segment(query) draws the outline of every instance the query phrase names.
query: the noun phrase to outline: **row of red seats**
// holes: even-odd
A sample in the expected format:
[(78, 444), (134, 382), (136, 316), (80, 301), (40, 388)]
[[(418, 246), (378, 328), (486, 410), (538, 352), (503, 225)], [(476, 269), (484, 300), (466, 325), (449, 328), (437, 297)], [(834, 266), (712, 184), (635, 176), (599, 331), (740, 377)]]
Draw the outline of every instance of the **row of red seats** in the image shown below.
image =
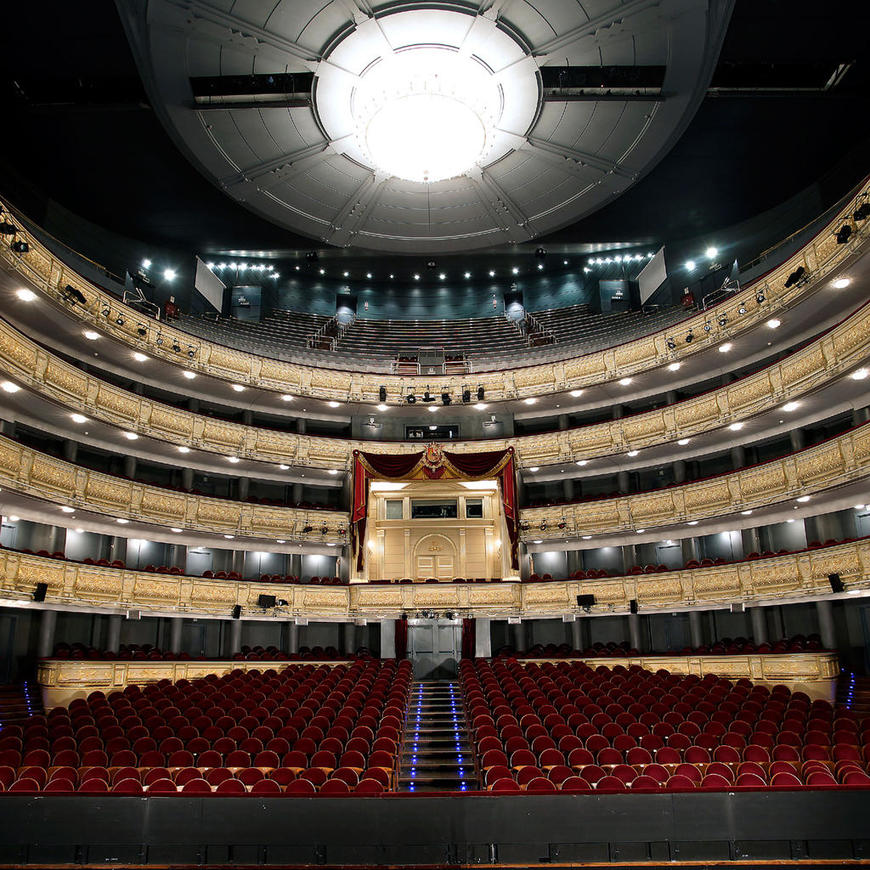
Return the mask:
[[(725, 637), (711, 644), (698, 647), (685, 647), (676, 651), (661, 651), (648, 653), (651, 655), (724, 655), (809, 652), (824, 650), (818, 633), (807, 636), (799, 634), (787, 639), (757, 644), (750, 639), (743, 637), (731, 638)], [(496, 651), (496, 658), (513, 657), (527, 659), (584, 658), (613, 656), (620, 657), (641, 655), (638, 651), (631, 648), (627, 642), (605, 644), (599, 642), (583, 650), (574, 649), (570, 644), (537, 644), (524, 651), (518, 652), (507, 644)]]
[(462, 661), (459, 671), (479, 767), (544, 768), (562, 766), (578, 769), (589, 765), (664, 764), (754, 761), (758, 762), (814, 760), (863, 761), (870, 747), (870, 731), (862, 732), (852, 711), (834, 710), (829, 703), (778, 686), (771, 690), (742, 679), (735, 684), (712, 675), (679, 677), (662, 669), (654, 674), (637, 667), (592, 668), (578, 661), (521, 664), (513, 659)]
[[(103, 650), (77, 643), (73, 644), (59, 643), (55, 647), (51, 657), (64, 660), (98, 660), (111, 661), (118, 660), (187, 661), (191, 660), (208, 661), (224, 660), (223, 657), (192, 656), (186, 653), (175, 653), (157, 648), (149, 644), (139, 645), (135, 644), (121, 645), (118, 651)], [(239, 653), (233, 654), (229, 660), (268, 661), (296, 661), (300, 660), (321, 661), (338, 661), (362, 659), (373, 659), (373, 653), (363, 646), (352, 654), (342, 654), (333, 646), (322, 647), (318, 645), (313, 647), (301, 646), (298, 653), (288, 654), (273, 646), (266, 647), (258, 646), (251, 647), (244, 645)]]
[(69, 793), (73, 792), (139, 794), (153, 792), (163, 794), (183, 793), (254, 794), (302, 794), (320, 792), (325, 794), (356, 793), (377, 794), (389, 790), (392, 783), (392, 773), (389, 769), (373, 767), (363, 771), (348, 767), (339, 768), (329, 772), (317, 767), (299, 771), (287, 767), (268, 768), (252, 767), (240, 769), (236, 768), (160, 767), (139, 768), (131, 766), (108, 768), (97, 766), (77, 769), (71, 766), (57, 766), (47, 770), (37, 766), (24, 766), (16, 770), (10, 767), (0, 767), (0, 791), (21, 792)]

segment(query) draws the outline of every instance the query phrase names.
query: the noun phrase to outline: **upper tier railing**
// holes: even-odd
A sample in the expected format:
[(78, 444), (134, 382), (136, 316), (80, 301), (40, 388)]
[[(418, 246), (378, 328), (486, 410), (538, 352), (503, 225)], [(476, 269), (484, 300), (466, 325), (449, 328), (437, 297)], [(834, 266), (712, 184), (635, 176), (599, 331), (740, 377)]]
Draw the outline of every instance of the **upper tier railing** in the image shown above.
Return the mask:
[[(550, 363), (526, 364), (529, 357), (507, 370), (503, 361), (496, 370), (475, 373), (475, 384), (484, 387), (488, 401), (522, 398), (585, 387), (633, 375), (697, 353), (741, 333), (820, 290), (828, 276), (848, 262), (870, 234), (870, 220), (857, 223), (848, 241), (839, 245), (834, 233), (845, 222), (853, 223), (854, 199), (850, 199), (831, 222), (786, 262), (721, 303), (714, 311), (727, 316), (719, 319), (709, 311), (694, 314), (680, 321), (680, 331), (695, 334), (694, 342), (673, 343), (672, 329), (663, 329), (623, 343), (573, 357), (559, 344), (548, 346)], [(81, 321), (159, 359), (181, 363), (172, 346), (188, 347), (192, 337), (174, 326), (154, 322), (142, 316), (110, 294), (80, 277), (31, 234), (23, 231), (0, 240), (0, 255), (5, 263)], [(214, 377), (275, 391), (330, 400), (377, 402), (380, 386), (385, 386), (391, 401), (396, 402), (409, 386), (422, 391), (428, 382), (385, 373), (387, 366), (373, 376), (362, 364), (342, 371), (339, 362), (330, 357), (330, 369), (247, 353), (202, 340), (193, 345), (194, 357), (183, 364)], [(432, 390), (454, 387), (447, 376), (426, 376)], [(789, 283), (789, 277), (801, 268), (811, 277), (805, 282)], [(10, 246), (24, 240), (30, 247), (26, 253), (16, 253)]]

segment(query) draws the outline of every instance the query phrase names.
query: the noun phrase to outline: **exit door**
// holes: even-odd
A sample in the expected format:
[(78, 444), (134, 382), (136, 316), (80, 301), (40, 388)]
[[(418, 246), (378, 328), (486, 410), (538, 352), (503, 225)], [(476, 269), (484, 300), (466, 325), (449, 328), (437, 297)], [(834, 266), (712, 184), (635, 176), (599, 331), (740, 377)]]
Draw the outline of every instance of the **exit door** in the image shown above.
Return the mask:
[(411, 619), (408, 623), (408, 655), (412, 662), (414, 677), (418, 680), (429, 680), (455, 678), (458, 672), (458, 664), (461, 654), (461, 621), (442, 619), (433, 620)]

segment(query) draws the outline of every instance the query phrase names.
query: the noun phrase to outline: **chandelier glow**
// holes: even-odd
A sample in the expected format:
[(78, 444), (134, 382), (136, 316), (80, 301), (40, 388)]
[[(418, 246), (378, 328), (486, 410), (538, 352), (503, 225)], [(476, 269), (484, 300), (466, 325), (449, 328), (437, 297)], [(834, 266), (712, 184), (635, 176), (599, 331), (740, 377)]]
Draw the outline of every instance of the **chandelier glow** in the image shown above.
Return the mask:
[(485, 159), (492, 144), (494, 123), (501, 110), (501, 92), (490, 72), (479, 62), (454, 50), (418, 46), (383, 58), (364, 74), (353, 96), (352, 109), (358, 146), (372, 164), (387, 175), (422, 183), (431, 183), (460, 175)]

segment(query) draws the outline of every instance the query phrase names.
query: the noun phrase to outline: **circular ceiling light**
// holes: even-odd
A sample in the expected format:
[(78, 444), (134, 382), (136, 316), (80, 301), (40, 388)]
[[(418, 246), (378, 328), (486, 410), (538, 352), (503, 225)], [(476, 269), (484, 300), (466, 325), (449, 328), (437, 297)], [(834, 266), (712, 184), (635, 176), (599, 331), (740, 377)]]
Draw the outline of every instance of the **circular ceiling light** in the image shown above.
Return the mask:
[(372, 165), (390, 176), (421, 183), (431, 183), (461, 175), (484, 159), (492, 143), (493, 128), (500, 110), (500, 90), (492, 74), (474, 58), (450, 48), (420, 47), (410, 48), (385, 56), (363, 73), (351, 100), (357, 143)]

